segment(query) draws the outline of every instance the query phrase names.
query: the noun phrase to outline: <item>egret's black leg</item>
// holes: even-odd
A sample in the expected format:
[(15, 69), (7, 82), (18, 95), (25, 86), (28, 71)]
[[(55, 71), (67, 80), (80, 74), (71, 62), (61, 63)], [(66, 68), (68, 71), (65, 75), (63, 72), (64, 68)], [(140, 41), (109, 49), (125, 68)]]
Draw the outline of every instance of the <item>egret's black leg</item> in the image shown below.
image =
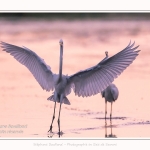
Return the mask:
[(112, 118), (112, 101), (111, 103), (111, 107), (110, 118), (110, 122)]
[(60, 136), (60, 117), (61, 107), (61, 103), (60, 101), (60, 106), (59, 111), (58, 122), (57, 120), (58, 124), (59, 132), (58, 131), (59, 134), (59, 138)]
[(55, 101), (54, 107), (54, 111), (52, 120), (50, 128), (48, 132), (52, 132), (52, 125), (55, 118), (55, 113), (56, 103)]
[(106, 121), (107, 109), (107, 101), (105, 99), (105, 119)]

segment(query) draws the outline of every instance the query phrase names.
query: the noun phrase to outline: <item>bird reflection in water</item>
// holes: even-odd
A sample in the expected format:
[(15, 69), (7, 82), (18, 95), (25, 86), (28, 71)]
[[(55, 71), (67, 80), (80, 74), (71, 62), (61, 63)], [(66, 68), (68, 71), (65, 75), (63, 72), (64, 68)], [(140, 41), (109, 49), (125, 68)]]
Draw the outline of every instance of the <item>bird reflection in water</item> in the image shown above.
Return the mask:
[[(111, 125), (107, 126), (107, 120), (105, 120), (105, 138), (117, 138), (117, 136), (116, 135), (112, 133), (112, 127), (113, 129), (112, 121), (110, 119), (110, 124)], [(110, 128), (111, 130), (110, 134), (107, 134), (107, 128)]]

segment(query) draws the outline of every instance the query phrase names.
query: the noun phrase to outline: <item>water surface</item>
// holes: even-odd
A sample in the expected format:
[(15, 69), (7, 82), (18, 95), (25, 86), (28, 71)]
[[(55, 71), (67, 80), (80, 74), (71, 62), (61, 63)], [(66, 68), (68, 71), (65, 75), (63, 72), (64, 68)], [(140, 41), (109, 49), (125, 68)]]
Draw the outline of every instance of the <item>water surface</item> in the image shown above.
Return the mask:
[[(149, 42), (150, 36), (150, 21), (103, 21), (99, 20), (91, 21), (90, 20), (84, 21), (18, 21), (15, 22), (11, 21), (0, 20), (0, 41), (8, 42), (9, 43), (20, 46), (25, 46), (36, 52), (49, 65), (54, 73), (58, 73), (59, 61), (59, 39), (62, 38), (64, 42), (64, 52), (63, 73), (70, 75), (95, 65), (105, 57), (105, 51), (108, 51), (110, 56), (115, 54), (127, 46), (130, 40), (135, 41), (135, 45), (140, 45), (139, 49), (141, 50), (140, 54), (137, 58), (114, 82), (119, 90), (119, 98), (113, 105), (112, 123), (107, 119), (106, 126), (104, 117), (105, 113), (105, 103), (100, 94), (86, 98), (78, 97), (72, 92), (68, 97), (72, 105), (62, 105), (61, 118), (61, 129), (63, 133), (62, 138), (83, 138), (81, 137), (92, 138), (99, 137), (97, 138), (111, 137), (109, 136), (120, 138), (125, 137), (142, 137), (140, 138), (150, 137), (150, 96), (149, 92), (150, 86), (150, 52), (149, 54), (150, 46)], [(43, 91), (32, 75), (27, 69), (8, 54), (4, 52), (0, 49), (0, 112), (0, 137), (34, 137), (38, 138), (51, 136), (50, 137), (58, 138), (57, 116), (58, 117), (59, 104), (57, 104), (56, 113), (56, 118), (53, 125), (54, 134), (52, 135), (47, 134), (52, 119), (54, 103), (46, 100), (53, 92), (49, 92)], [(108, 116), (109, 118), (110, 109), (110, 105), (108, 102)]]

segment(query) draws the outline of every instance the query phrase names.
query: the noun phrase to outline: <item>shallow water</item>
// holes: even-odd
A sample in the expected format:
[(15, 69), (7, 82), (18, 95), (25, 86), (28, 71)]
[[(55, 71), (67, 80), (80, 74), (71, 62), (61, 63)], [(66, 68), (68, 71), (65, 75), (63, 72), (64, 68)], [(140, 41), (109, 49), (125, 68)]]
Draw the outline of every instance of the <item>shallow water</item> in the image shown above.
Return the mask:
[[(118, 137), (116, 138), (129, 137), (133, 138), (138, 137), (150, 137), (150, 112), (149, 108), (150, 102), (150, 96), (149, 92), (150, 86), (150, 60), (150, 55), (149, 51), (150, 47), (149, 41), (150, 37), (150, 21), (103, 21), (99, 20), (95, 21), (48, 21), (12, 21), (0, 20), (0, 41), (8, 42), (9, 43), (20, 46), (25, 46), (36, 52), (40, 57), (44, 58), (45, 62), (49, 65), (54, 73), (58, 73), (59, 61), (59, 39), (62, 38), (64, 42), (64, 52), (63, 73), (70, 75), (87, 68), (95, 65), (105, 57), (104, 51), (108, 51), (110, 56), (115, 54), (127, 46), (130, 40), (135, 41), (135, 45), (140, 45), (139, 49), (141, 50), (140, 54), (137, 58), (114, 82), (119, 90), (119, 98), (113, 105), (112, 123), (109, 121), (110, 105), (108, 102), (107, 126), (104, 118), (105, 112), (105, 103), (100, 94), (98, 94), (92, 97), (84, 98), (75, 96), (73, 91), (68, 97), (72, 105), (62, 105), (61, 118), (61, 129), (63, 133), (61, 138), (79, 138), (84, 137), (89, 138), (100, 137), (98, 138), (111, 137)], [(45, 137), (58, 137), (58, 130), (57, 121), (59, 105), (57, 103), (56, 118), (54, 121), (53, 128), (54, 134), (47, 134), (52, 119), (54, 103), (46, 99), (53, 93), (43, 91), (39, 84), (36, 81), (28, 70), (0, 48), (0, 111), (0, 137), (34, 137), (38, 138)]]

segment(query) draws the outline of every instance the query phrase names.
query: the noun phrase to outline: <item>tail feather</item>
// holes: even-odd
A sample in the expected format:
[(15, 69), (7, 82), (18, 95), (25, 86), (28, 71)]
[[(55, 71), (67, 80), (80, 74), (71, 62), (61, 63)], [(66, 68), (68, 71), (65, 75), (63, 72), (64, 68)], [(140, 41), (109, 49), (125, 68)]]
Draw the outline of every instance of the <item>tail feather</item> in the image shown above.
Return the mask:
[(67, 97), (64, 97), (63, 102), (65, 104), (70, 105), (71, 104)]
[[(62, 102), (63, 103), (67, 105), (70, 105), (71, 104), (67, 97), (64, 97), (63, 101)], [(59, 103), (60, 103), (60, 102), (57, 98), (57, 100), (54, 100), (54, 95), (52, 95), (48, 98), (47, 99), (47, 100), (54, 101), (55, 103), (55, 101)]]

